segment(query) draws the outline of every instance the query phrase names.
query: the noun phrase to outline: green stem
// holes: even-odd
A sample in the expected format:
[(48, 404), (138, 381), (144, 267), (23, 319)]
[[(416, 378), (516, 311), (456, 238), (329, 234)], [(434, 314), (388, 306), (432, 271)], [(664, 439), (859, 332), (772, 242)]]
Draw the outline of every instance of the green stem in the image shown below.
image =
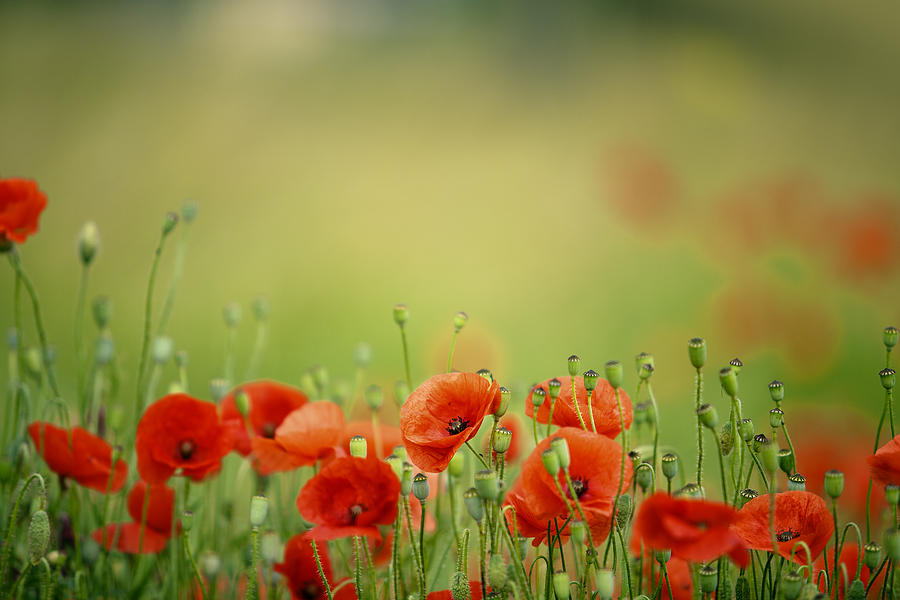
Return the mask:
[(183, 272), (187, 246), (188, 233), (190, 229), (188, 220), (184, 220), (181, 237), (179, 241), (174, 260), (171, 282), (167, 296), (160, 314), (159, 323), (157, 329), (157, 336), (161, 336), (165, 333), (165, 329), (172, 310), (174, 306), (175, 297)]
[(460, 330), (459, 329), (455, 329), (452, 337), (449, 350), (449, 354), (447, 364), (447, 368), (446, 372), (449, 373), (452, 371), (452, 362), (455, 348), (456, 340)]
[(408, 532), (408, 536), (415, 567), (417, 571), (419, 586), (420, 598), (425, 598), (426, 592), (424, 569), (419, 560), (419, 553), (415, 550), (416, 546), (414, 538), (412, 526), (409, 497), (402, 498), (403, 503), (404, 513)]
[(153, 293), (159, 263), (167, 234), (163, 232), (155, 249), (148, 284), (145, 301), (144, 318), (144, 324), (141, 351), (137, 380), (136, 401), (136, 408), (140, 406), (142, 399), (143, 384), (148, 355), (151, 336), (152, 303)]
[[(427, 572), (424, 548), (424, 537), (425, 525), (426, 509), (427, 501), (420, 501), (420, 519), (419, 542), (419, 547), (420, 563), (422, 567), (423, 578)], [(422, 583), (427, 587), (427, 579)]]
[(356, 588), (357, 598), (362, 598), (363, 594), (361, 571), (361, 563), (360, 536), (356, 535), (353, 538), (354, 560), (354, 584)]
[(834, 556), (833, 571), (834, 575), (833, 580), (833, 587), (832, 592), (835, 599), (836, 600), (838, 596), (838, 569), (839, 559), (838, 561), (840, 547), (839, 540), (839, 529), (837, 515), (837, 499), (833, 498), (832, 501), (832, 514), (834, 522)]
[(188, 532), (183, 529), (182, 534), (183, 545), (191, 567), (191, 571), (199, 586), (201, 591), (201, 595), (204, 600), (208, 598), (206, 587), (198, 568), (192, 552)]
[(248, 365), (247, 374), (245, 379), (249, 380), (255, 377), (258, 371), (267, 335), (267, 329), (266, 322), (261, 321), (257, 324), (255, 340)]
[[(698, 486), (702, 489), (703, 461), (704, 448), (702, 432), (703, 426), (699, 414), (697, 417), (697, 438), (698, 448), (697, 471), (696, 481)], [(698, 412), (702, 404), (702, 370), (698, 367), (696, 370), (696, 406), (695, 408)]]
[[(625, 462), (627, 457), (626, 432), (624, 419), (624, 415), (619, 388), (615, 388), (615, 394), (620, 420), (622, 453), (620, 467), (620, 475), (616, 495), (612, 507), (612, 516), (609, 534), (608, 533), (609, 540), (606, 546), (603, 564), (605, 568), (613, 536), (613, 532), (618, 505), (618, 501), (621, 495), (624, 481)], [(584, 524), (587, 525), (586, 519)], [(578, 503), (576, 497), (576, 505)]]
[(586, 431), (587, 427), (580, 410), (577, 399), (576, 384), (576, 378), (573, 376), (571, 379), (572, 384), (572, 388), (573, 402), (578, 419), (582, 429)]
[(400, 327), (404, 365), (406, 380), (408, 388), (412, 391), (412, 387), (410, 371), (408, 349), (407, 340), (404, 326), (400, 326)]
[(259, 528), (254, 525), (251, 529), (251, 566), (247, 584), (247, 598), (250, 600), (259, 600), (258, 579), (258, 566), (259, 544)]
[(652, 386), (648, 379), (647, 386), (648, 396), (651, 402), (654, 414), (654, 436), (653, 443), (652, 464), (654, 471), (654, 473), (657, 472), (657, 467), (659, 439), (659, 424), (660, 422), (658, 406), (652, 388)]
[(627, 586), (628, 594), (628, 598), (633, 598), (633, 593), (630, 570), (628, 562), (629, 557), (622, 534), (621, 529), (615, 526), (615, 532), (617, 533), (622, 551), (623, 570), (625, 574), (625, 579)]
[(86, 405), (88, 398), (84, 371), (85, 367), (85, 354), (83, 340), (83, 327), (87, 285), (89, 270), (89, 265), (83, 264), (81, 274), (77, 299), (77, 304), (74, 328), (74, 339), (76, 359), (77, 392), (80, 403), (80, 417), (83, 421), (86, 417)]
[(314, 557), (319, 575), (324, 586), (329, 600), (334, 600), (334, 596), (332, 590), (325, 573), (318, 553), (317, 545), (315, 540), (311, 538), (311, 543)]

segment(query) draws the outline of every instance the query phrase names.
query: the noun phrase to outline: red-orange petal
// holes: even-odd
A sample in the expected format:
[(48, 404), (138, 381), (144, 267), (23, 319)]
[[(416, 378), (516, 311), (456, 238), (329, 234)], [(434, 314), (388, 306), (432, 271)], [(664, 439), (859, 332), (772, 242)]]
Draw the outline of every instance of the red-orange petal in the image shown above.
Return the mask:
[(121, 524), (109, 524), (104, 528), (100, 528), (92, 533), (93, 539), (110, 550), (115, 542), (115, 548), (121, 552), (132, 554), (149, 554), (161, 552), (167, 545), (168, 537), (149, 527), (145, 527), (142, 541), (141, 538), (141, 527), (139, 523), (132, 522)]
[[(782, 536), (786, 541), (778, 541), (778, 554), (789, 559), (793, 547), (801, 540), (809, 546), (813, 561), (819, 556), (831, 538), (834, 530), (833, 520), (824, 499), (810, 492), (802, 491), (789, 491), (776, 494), (775, 523), (776, 536)], [(738, 521), (732, 525), (732, 529), (749, 549), (772, 551), (772, 542), (769, 522), (770, 498), (768, 494), (752, 499), (740, 509)], [(806, 554), (799, 546), (793, 560), (800, 564), (806, 564)]]

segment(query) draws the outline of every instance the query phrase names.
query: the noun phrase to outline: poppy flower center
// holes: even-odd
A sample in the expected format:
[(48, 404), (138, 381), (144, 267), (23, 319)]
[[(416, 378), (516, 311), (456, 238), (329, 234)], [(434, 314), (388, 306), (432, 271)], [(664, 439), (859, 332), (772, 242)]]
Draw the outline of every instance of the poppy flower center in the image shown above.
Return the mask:
[(355, 525), (356, 519), (366, 510), (365, 506), (360, 504), (356, 504), (351, 506), (349, 510), (350, 518), (350, 522)]
[(799, 532), (789, 528), (778, 533), (776, 537), (778, 542), (786, 542), (794, 539), (800, 536)]
[(192, 440), (183, 440), (179, 442), (178, 448), (178, 452), (182, 460), (189, 460), (192, 456), (196, 449), (196, 443)]
[(307, 582), (299, 591), (299, 596), (307, 600), (314, 600), (320, 597), (321, 593), (321, 589), (319, 585), (312, 582)]
[(276, 429), (276, 425), (272, 423), (267, 423), (262, 426), (261, 431), (263, 437), (270, 439), (274, 439)]
[(572, 488), (579, 499), (583, 494), (587, 492), (588, 488), (588, 482), (580, 478), (573, 478), (572, 481)]
[(465, 419), (461, 416), (457, 416), (448, 422), (447, 431), (450, 435), (455, 435), (460, 433), (464, 430), (469, 426), (470, 420)]

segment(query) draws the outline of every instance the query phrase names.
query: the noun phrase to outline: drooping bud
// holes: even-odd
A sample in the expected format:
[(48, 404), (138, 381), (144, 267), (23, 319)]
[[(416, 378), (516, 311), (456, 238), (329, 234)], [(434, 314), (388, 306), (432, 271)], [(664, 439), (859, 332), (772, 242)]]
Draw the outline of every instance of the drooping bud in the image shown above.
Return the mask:
[(447, 471), (450, 476), (456, 478), (462, 476), (465, 465), (465, 459), (462, 453), (458, 452), (453, 455), (450, 461)]
[(806, 491), (806, 477), (799, 473), (792, 473), (788, 478), (788, 491)]
[(740, 500), (740, 506), (742, 506), (751, 500), (759, 496), (759, 494), (756, 490), (748, 488), (742, 489), (739, 494)]
[(769, 440), (765, 434), (758, 434), (754, 436), (753, 441), (752, 448), (754, 453), (758, 453), (763, 445), (769, 443)]
[(371, 362), (372, 358), (372, 348), (368, 343), (362, 342), (358, 342), (354, 348), (354, 354), (353, 352), (354, 361), (357, 367), (363, 369), (367, 367)]
[(499, 390), (500, 394), (500, 399), (497, 410), (494, 412), (494, 416), (499, 418), (505, 415), (508, 409), (511, 398), (511, 391), (507, 387), (501, 386)]
[(893, 484), (887, 484), (884, 488), (885, 498), (889, 506), (896, 506), (900, 500), (900, 486)]
[(178, 222), (179, 218), (177, 214), (173, 212), (167, 212), (165, 216), (164, 221), (162, 228), (162, 235), (165, 236), (169, 235), (174, 229)]
[(258, 528), (263, 524), (266, 518), (268, 510), (268, 499), (265, 497), (260, 495), (256, 495), (251, 498), (250, 507), (250, 522), (252, 527)]
[(105, 329), (108, 325), (113, 313), (113, 309), (111, 300), (108, 297), (100, 295), (93, 299), (92, 306), (92, 313), (96, 326), (101, 330)]
[(552, 578), (552, 585), (556, 599), (559, 600), (569, 600), (569, 591), (570, 581), (566, 572), (562, 571), (557, 571)]
[(212, 379), (209, 384), (211, 398), (215, 403), (219, 404), (229, 390), (229, 382), (221, 378), (216, 379)]
[(451, 575), (450, 584), (451, 595), (453, 600), (470, 600), (471, 596), (470, 584), (466, 575), (462, 572), (456, 571)]
[(618, 360), (610, 360), (605, 365), (605, 377), (613, 388), (618, 388), (622, 386), (624, 375), (623, 366)]
[(898, 340), (898, 329), (893, 326), (889, 326), (884, 328), (883, 335), (883, 342), (886, 348), (889, 349), (893, 348), (897, 344)]
[(873, 573), (881, 561), (882, 557), (882, 550), (880, 545), (874, 541), (869, 541), (864, 548), (864, 563)]
[(731, 366), (720, 369), (719, 374), (720, 382), (723, 389), (727, 395), (732, 397), (737, 396), (738, 390), (737, 372)]
[(781, 402), (784, 398), (784, 385), (781, 381), (777, 380), (772, 380), (768, 385), (769, 392), (772, 399), (776, 404)]
[(99, 231), (95, 222), (87, 221), (83, 226), (80, 232), (78, 242), (80, 258), (83, 265), (88, 266), (94, 258), (98, 249), (100, 242)]
[(795, 459), (793, 454), (789, 448), (785, 448), (778, 451), (778, 461), (779, 467), (786, 475), (790, 475), (793, 472), (795, 464)]
[(732, 423), (729, 421), (723, 424), (719, 438), (723, 456), (729, 456), (734, 447), (734, 442), (735, 442), (732, 429)]
[(743, 366), (743, 362), (739, 358), (735, 357), (729, 363), (737, 376), (740, 372)]
[(361, 435), (355, 435), (350, 438), (349, 445), (350, 455), (353, 457), (366, 458), (367, 454), (367, 441), (365, 437)]
[(613, 596), (615, 585), (615, 577), (613, 571), (609, 569), (602, 568), (597, 571), (596, 578), (597, 593), (600, 600), (610, 600)]
[(707, 348), (706, 341), (702, 338), (696, 337), (689, 340), (688, 347), (690, 362), (695, 369), (699, 369), (703, 367), (707, 360)]
[(574, 354), (569, 356), (567, 360), (568, 372), (571, 377), (575, 377), (578, 373), (581, 361), (580, 357)]
[(866, 596), (865, 586), (860, 578), (856, 578), (851, 583), (848, 591), (846, 595), (846, 600), (865, 600)]
[(365, 395), (365, 400), (369, 408), (373, 411), (378, 411), (381, 407), (383, 403), (383, 395), (382, 388), (376, 384), (372, 384), (366, 388)]
[(480, 523), (484, 515), (484, 506), (476, 488), (472, 487), (467, 490), (463, 495), (464, 503), (469, 514), (475, 521)]
[(753, 422), (751, 418), (743, 418), (739, 424), (739, 432), (742, 438), (745, 442), (749, 442), (753, 437), (755, 432)]
[(588, 394), (590, 395), (596, 387), (599, 376), (599, 373), (592, 369), (591, 369), (583, 373), (583, 378), (585, 387)]
[(839, 498), (843, 491), (844, 485), (844, 475), (841, 471), (833, 469), (825, 472), (824, 488), (826, 493), (830, 498), (835, 499)]
[(715, 591), (717, 584), (718, 571), (714, 564), (708, 564), (700, 567), (699, 572), (699, 580), (701, 592), (705, 594), (710, 594)]
[(556, 437), (551, 440), (550, 447), (554, 452), (558, 459), (559, 467), (564, 470), (568, 469), (571, 461), (570, 453), (568, 443), (566, 439), (561, 437)]
[(712, 405), (707, 403), (700, 406), (696, 413), (700, 419), (701, 424), (714, 431), (718, 424), (718, 417), (716, 409)]
[(560, 464), (559, 457), (551, 447), (542, 452), (541, 456), (543, 464), (548, 473), (554, 478), (558, 475), (560, 468)]
[(174, 343), (172, 339), (168, 337), (162, 336), (154, 339), (151, 351), (151, 356), (154, 363), (161, 366), (166, 364), (170, 360), (174, 347)]
[(883, 368), (879, 373), (882, 385), (884, 389), (889, 390), (896, 386), (896, 374), (894, 369), (888, 368)]
[(401, 489), (401, 495), (406, 496), (410, 495), (412, 491), (413, 477), (413, 468), (411, 464), (407, 462), (404, 462), (402, 472), (400, 479)]
[(28, 549), (29, 559), (32, 565), (37, 565), (41, 560), (46, 552), (49, 543), (50, 535), (50, 524), (48, 514), (43, 510), (37, 510), (32, 515), (28, 530)]
[(507, 452), (511, 444), (512, 432), (508, 429), (504, 427), (499, 427), (494, 433), (492, 448), (495, 453), (499, 454), (503, 454)]
[(781, 408), (776, 407), (769, 411), (769, 420), (770, 426), (774, 429), (780, 428), (783, 422), (784, 412)]
[(490, 586), (494, 589), (505, 589), (508, 578), (508, 572), (506, 563), (500, 553), (491, 554), (487, 573)]
[(894, 528), (890, 528), (884, 532), (883, 541), (883, 547), (886, 554), (889, 559), (896, 562), (896, 561), (900, 560), (900, 530)]
[(675, 454), (667, 453), (661, 457), (661, 468), (663, 473), (667, 480), (672, 481), (677, 476), (679, 468), (679, 459)]
[(453, 321), (453, 325), (456, 332), (458, 332), (464, 327), (468, 320), (468, 316), (466, 312), (460, 311), (454, 316)]
[(534, 408), (538, 408), (544, 403), (546, 395), (546, 390), (542, 387), (537, 387), (532, 390), (532, 403)]
[(242, 319), (242, 309), (241, 305), (235, 302), (230, 302), (223, 307), (223, 316), (226, 326), (233, 329), (239, 325)]
[(494, 470), (486, 469), (475, 472), (475, 488), (478, 494), (482, 499), (490, 501), (496, 500), (500, 493), (500, 487), (496, 472)]
[(396, 304), (393, 308), (393, 317), (396, 324), (402, 328), (409, 319), (409, 312), (408, 307), (404, 304)]
[(736, 579), (734, 598), (736, 600), (752, 600), (752, 595), (749, 581), (746, 575), (742, 574)]
[(412, 494), (421, 502), (426, 502), (430, 491), (430, 486), (426, 475), (420, 472), (414, 476), (412, 486)]
[(760, 459), (766, 471), (771, 474), (776, 472), (779, 467), (778, 453), (779, 449), (775, 443), (767, 439), (766, 442), (761, 444), (759, 452)]
[(403, 469), (403, 463), (404, 459), (399, 456), (395, 454), (391, 454), (385, 458), (385, 460), (391, 468), (398, 480), (398, 481), (402, 479)]
[(189, 510), (185, 510), (182, 514), (182, 518), (181, 523), (183, 531), (190, 533), (192, 527), (194, 515), (193, 512)]
[(560, 393), (561, 387), (561, 383), (558, 378), (553, 378), (555, 379), (550, 380), (547, 385), (548, 389), (548, 393), (551, 399), (555, 401), (558, 397)]
[(785, 600), (796, 600), (799, 596), (803, 586), (803, 579), (798, 571), (791, 569), (782, 576), (781, 585)]

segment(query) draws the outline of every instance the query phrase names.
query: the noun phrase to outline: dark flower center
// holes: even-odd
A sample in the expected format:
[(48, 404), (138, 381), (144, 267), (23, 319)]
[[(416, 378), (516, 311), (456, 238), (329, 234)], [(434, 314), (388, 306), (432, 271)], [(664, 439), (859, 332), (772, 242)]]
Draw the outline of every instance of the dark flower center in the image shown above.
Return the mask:
[(800, 533), (790, 528), (782, 531), (777, 534), (776, 538), (778, 542), (786, 542), (794, 539), (800, 536)]
[(580, 478), (573, 478), (572, 481), (572, 488), (579, 499), (583, 494), (587, 492), (588, 488), (588, 482)]
[(470, 422), (468, 419), (465, 419), (461, 416), (457, 416), (448, 422), (447, 432), (451, 435), (455, 435), (460, 433), (468, 427)]
[(262, 436), (266, 438), (273, 439), (275, 435), (276, 425), (272, 423), (265, 423), (261, 429)]
[(300, 589), (298, 595), (303, 598), (307, 600), (314, 600), (320, 597), (321, 593), (321, 587), (317, 584), (313, 582), (307, 582)]
[(351, 524), (355, 524), (358, 517), (368, 508), (364, 505), (356, 504), (350, 507), (349, 512), (350, 520)]
[(192, 440), (182, 440), (178, 446), (178, 452), (182, 460), (189, 460), (192, 456), (196, 449), (196, 443)]

